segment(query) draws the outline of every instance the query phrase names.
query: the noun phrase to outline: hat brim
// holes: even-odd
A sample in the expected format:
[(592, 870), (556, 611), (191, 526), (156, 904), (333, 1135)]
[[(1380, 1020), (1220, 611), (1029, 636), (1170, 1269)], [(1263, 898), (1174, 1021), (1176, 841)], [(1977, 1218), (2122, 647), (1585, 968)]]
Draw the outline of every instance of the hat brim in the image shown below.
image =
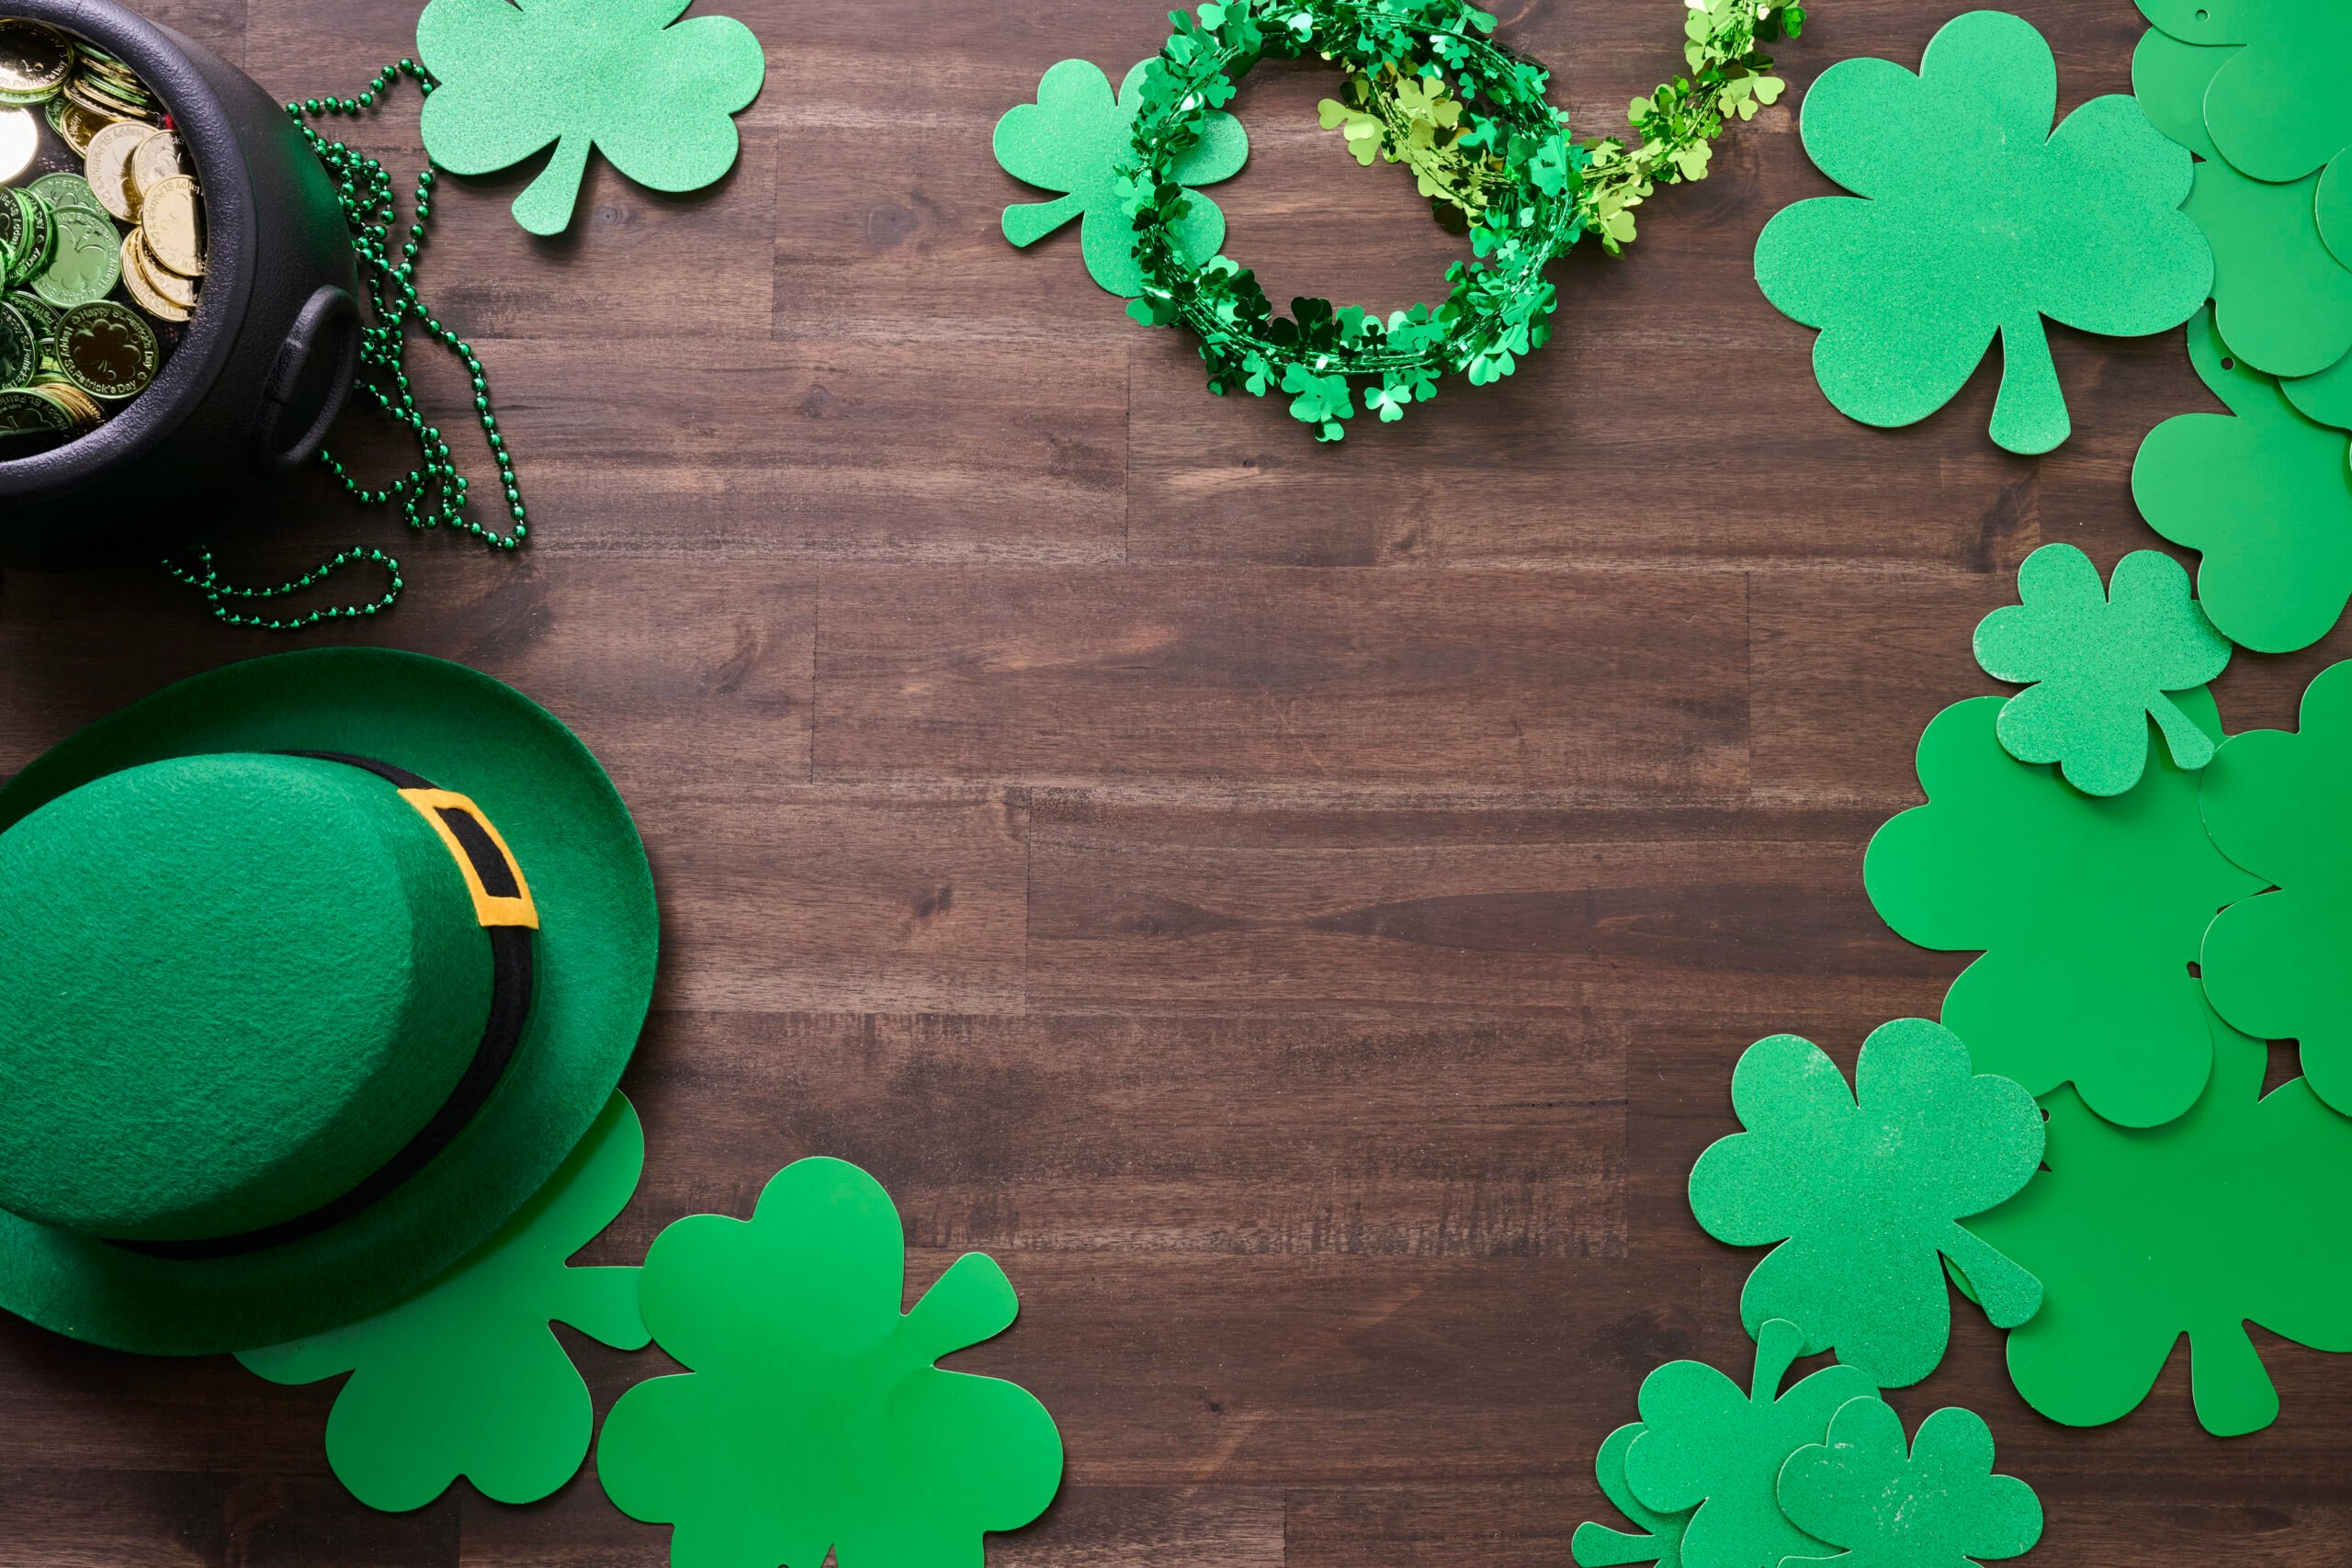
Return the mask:
[(0, 791), (0, 832), (53, 798), (104, 775), (149, 762), (195, 754), (306, 750), (351, 753), (395, 764), (471, 797), (504, 837), (529, 884), (539, 915), (531, 1012), (520, 1044), (497, 1090), (464, 1131), (418, 1175), (343, 1224), (304, 1240), (247, 1255), (195, 1261), (164, 1260), (0, 1211), (0, 1307), (73, 1337), (148, 1354), (203, 1354), (270, 1346), (369, 1315), (414, 1292), (488, 1238), (548, 1180), (604, 1110), (644, 1025), (654, 983), (659, 925), (650, 867), (628, 809), (598, 762), (557, 718), (503, 683), (455, 663), (398, 651), (334, 648), (267, 657), (193, 677), (103, 719), (41, 756)]

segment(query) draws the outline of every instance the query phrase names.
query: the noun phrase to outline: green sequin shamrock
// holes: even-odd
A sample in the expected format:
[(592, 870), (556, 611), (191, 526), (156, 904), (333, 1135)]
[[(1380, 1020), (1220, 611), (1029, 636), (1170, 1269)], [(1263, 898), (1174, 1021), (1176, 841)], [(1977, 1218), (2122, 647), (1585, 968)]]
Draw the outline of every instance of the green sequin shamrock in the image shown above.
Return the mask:
[[(1009, 206), (1002, 215), (1003, 232), (1013, 245), (1026, 248), (1082, 214), (1081, 248), (1091, 274), (1102, 289), (1130, 299), (1142, 290), (1142, 274), (1134, 254), (1135, 224), (1122, 210), (1116, 177), (1130, 151), (1133, 120), (1142, 101), (1138, 87), (1152, 62), (1138, 62), (1128, 73), (1114, 97), (1107, 75), (1086, 60), (1068, 60), (1052, 66), (1040, 81), (1035, 103), (1016, 106), (999, 119), (992, 142), (996, 158), (1007, 173), (1030, 185), (1069, 193), (1057, 200)], [(1215, 109), (1205, 115), (1200, 139), (1176, 164), (1176, 180), (1189, 191), (1228, 179), (1241, 171), (1249, 152), (1248, 132), (1234, 115)], [(1187, 255), (1203, 260), (1216, 255), (1225, 238), (1226, 220), (1216, 202), (1193, 193), (1173, 231)]]
[(1629, 1564), (1656, 1563), (1657, 1568), (1681, 1568), (1680, 1542), (1690, 1518), (1690, 1511), (1663, 1515), (1642, 1505), (1625, 1479), (1625, 1456), (1645, 1427), (1637, 1421), (1618, 1427), (1602, 1442), (1595, 1460), (1596, 1479), (1606, 1499), (1645, 1534), (1634, 1534), (1589, 1521), (1578, 1524), (1571, 1540), (1570, 1554), (1577, 1568), (1621, 1568)]
[(2343, 62), (2352, 55), (2352, 9), (2328, 0), (2138, 0), (2142, 13), (2156, 27), (2187, 44), (2217, 48), (2224, 55), (2204, 104), (2203, 114), (2221, 156), (2256, 181), (2294, 182), (2319, 170), (2352, 142), (2352, 98), (2343, 88)]
[(1996, 1450), (1989, 1428), (1973, 1412), (1955, 1407), (1938, 1409), (1921, 1422), (1915, 1441), (1906, 1444), (1900, 1417), (1880, 1400), (1852, 1400), (1835, 1415), (1826, 1443), (1797, 1450), (1781, 1472), (1779, 1495), (1782, 1507), (1800, 1526), (1846, 1551), (1827, 1559), (1790, 1558), (1781, 1568), (1965, 1568), (1977, 1562), (2021, 1556), (2040, 1540), (2043, 1526), (2042, 1506), (2030, 1485), (2015, 1477), (1992, 1472)]
[(2283, 185), (2254, 178), (2218, 154), (2206, 118), (2213, 86), (2232, 51), (2191, 46), (2153, 30), (2134, 52), (2133, 90), (2149, 118), (2173, 141), (2201, 156), (2184, 210), (2208, 238), (2214, 254), (2212, 293), (2222, 335), (2256, 367), (2296, 378), (2315, 375), (2342, 360), (2352, 346), (2352, 272), (2332, 253), (2322, 232), (2316, 201), (2321, 176), (2314, 173)]
[(2321, 674), (2304, 694), (2299, 732), (2256, 731), (2233, 738), (2204, 781), (2203, 806), (2208, 829), (2225, 854), (2278, 889), (2233, 904), (2220, 914), (2205, 936), (2201, 964), (2207, 995), (2224, 1020), (2258, 1038), (2298, 1041), (2302, 1068), (2315, 1094), (2335, 1110), (2352, 1116), (2352, 825), (2344, 806), (2352, 795), (2352, 663), (2339, 663)]
[(1774, 1318), (1801, 1325), (1805, 1354), (1828, 1349), (1883, 1386), (1907, 1386), (1929, 1375), (1942, 1359), (1949, 1335), (1948, 1287), (1940, 1259), (1947, 1255), (1965, 1272), (1995, 1325), (2007, 1328), (2030, 1317), (2041, 1301), (2039, 1281), (1974, 1237), (1959, 1221), (1998, 1205), (2031, 1180), (2042, 1155), (2043, 1123), (2033, 1098), (2010, 1078), (1973, 1075), (1968, 1048), (1939, 1024), (1912, 1018), (1881, 1026), (1861, 1047), (1852, 1092), (1834, 1062), (1809, 1041), (1792, 1035), (1772, 1036), (1748, 1048), (1733, 1074), (1733, 1100), (1745, 1131), (1715, 1142), (1696, 1163), (1688, 1184), (1694, 1215), (1713, 1236), (1736, 1247), (1780, 1245), (1752, 1271), (1741, 1296), (1742, 1320), (1752, 1334)]
[(631, 1268), (571, 1268), (566, 1260), (619, 1213), (636, 1188), (643, 1160), (642, 1127), (628, 1100), (618, 1093), (548, 1184), (481, 1247), (418, 1294), (376, 1315), (312, 1337), (237, 1356), (249, 1370), (272, 1382), (301, 1385), (350, 1371), (326, 1422), (326, 1451), (336, 1476), (365, 1505), (391, 1512), (423, 1507), (462, 1475), (494, 1501), (523, 1504), (550, 1495), (576, 1473), (589, 1449), (594, 1417), (588, 1390), (548, 1324), (561, 1321), (616, 1348), (640, 1349), (649, 1338), (638, 1304), (638, 1270)]
[(2091, 1427), (2119, 1419), (2143, 1402), (2182, 1334), (2189, 1338), (2191, 1391), (2198, 1419), (2222, 1437), (2257, 1430), (2276, 1419), (2279, 1399), (2245, 1327), (2249, 1322), (2314, 1349), (2352, 1352), (2352, 1208), (2342, 1197), (2352, 1180), (2352, 1121), (2325, 1107), (2301, 1078), (2263, 1096), (2268, 1047), (2214, 1021), (2212, 1080), (2197, 1106), (2180, 1120), (2153, 1132), (2119, 1128), (2092, 1114), (2069, 1090), (2050, 1095), (2046, 1169), (2015, 1199), (1973, 1224), (1986, 1240), (2034, 1270), (2047, 1288), (2043, 1309), (2007, 1337), (2007, 1367), (2018, 1391), (2036, 1410), (2063, 1424)]
[(1744, 1391), (1712, 1365), (1686, 1359), (1659, 1367), (1644, 1381), (1638, 1398), (1644, 1429), (1627, 1449), (1626, 1478), (1636, 1498), (1657, 1514), (1693, 1512), (1680, 1541), (1680, 1568), (1777, 1568), (1781, 1558), (1820, 1544), (1785, 1518), (1775, 1499), (1775, 1482), (1789, 1454), (1821, 1438), (1836, 1411), (1850, 1399), (1873, 1396), (1877, 1392), (1864, 1372), (1838, 1364), (1815, 1372), (1781, 1394), (1779, 1385), (1802, 1348), (1804, 1333), (1792, 1324), (1774, 1319), (1759, 1328), (1751, 1389)]
[[(2213, 911), (2260, 890), (2262, 883), (2226, 859), (2206, 835), (2199, 806), (2198, 777), (2156, 754), (2137, 786), (2111, 798), (2083, 795), (2051, 768), (2018, 763), (1995, 733), (2005, 699), (1986, 696), (1951, 706), (1930, 723), (1918, 747), (1917, 770), (1928, 804), (1894, 818), (1873, 839), (1865, 860), (1865, 886), (1879, 914), (1902, 936), (1927, 948), (1984, 952), (1947, 993), (1941, 1021), (1966, 1043), (1978, 1070), (2013, 1078), (2038, 1096), (2072, 1081), (2096, 1112), (2130, 1127), (2171, 1122), (2195, 1103), (2211, 1067), (2211, 1013), (2192, 968)], [(2221, 734), (2211, 695), (2196, 691), (2176, 700), (2209, 737)]]
[(980, 1568), (983, 1532), (1019, 1529), (1041, 1515), (1058, 1487), (1064, 1453), (1053, 1419), (1036, 1399), (1012, 1382), (936, 1369), (937, 1359), (1004, 1332), (1018, 1308), (1002, 1269), (980, 1253), (961, 1258), (905, 1313), (903, 1230), (888, 1193), (866, 1172), (834, 1159), (801, 1159), (771, 1179), (749, 1222), (714, 1215), (691, 1216), (666, 1228), (647, 1256), (641, 1290), (645, 1317), (661, 1347), (691, 1371), (636, 1384), (615, 1404), (597, 1448), (598, 1474), (609, 1497), (633, 1518), (673, 1525), (673, 1568), (821, 1568), (829, 1551), (862, 1568)]
[(1996, 442), (2017, 453), (2048, 452), (2072, 429), (2042, 318), (2111, 335), (2146, 335), (2181, 323), (2205, 300), (2213, 276), (2210, 248), (2179, 205), (2191, 187), (2191, 162), (2125, 96), (2095, 98), (2051, 132), (2059, 86), (2050, 48), (2027, 21), (1982, 10), (1951, 20), (1931, 40), (1917, 76), (1885, 60), (1850, 59), (1824, 73), (1803, 104), (1803, 141), (1817, 166), (1855, 196), (1808, 199), (1776, 215), (1758, 242), (1758, 281), (1777, 309), (1822, 333), (1814, 350), (1815, 375), (1830, 402), (1852, 419), (1884, 427), (1914, 423), (1946, 405), (1999, 337), (2005, 370), (1991, 428)]
[(514, 217), (530, 232), (552, 236), (570, 224), (591, 149), (600, 149), (621, 173), (649, 188), (673, 193), (707, 186), (724, 175), (738, 157), (739, 137), (732, 118), (755, 99), (765, 77), (763, 50), (751, 29), (733, 18), (704, 16), (678, 22), (690, 0), (431, 0), (418, 22), (418, 57), (438, 83), (424, 107), (421, 127), (425, 149), (436, 165), (460, 175), (486, 174), (514, 165), (552, 144), (556, 148), (545, 170), (513, 203)]
[(2152, 718), (2177, 766), (2194, 772), (2211, 761), (2215, 743), (2166, 694), (2205, 687), (2223, 672), (2233, 649), (2193, 599), (2187, 572), (2172, 558), (2154, 551), (2134, 552), (2118, 564), (2109, 591), (2088, 557), (2072, 545), (2052, 544), (2029, 556), (2018, 572), (2020, 604), (1996, 610), (1979, 626), (1973, 647), (1979, 664), (1996, 679), (2030, 686), (2003, 707), (1996, 732), (2004, 747), (2021, 762), (2059, 764), (2067, 781), (2092, 795), (2114, 796), (2136, 785), (2145, 771)]
[(2141, 513), (2156, 534), (2203, 554), (2196, 587), (2202, 609), (2219, 630), (2242, 646), (2267, 654), (2294, 651), (2317, 641), (2334, 627), (2352, 595), (2352, 444), (2344, 433), (2310, 421), (2290, 404), (2275, 379), (2233, 358), (2204, 314), (2188, 330), (2189, 356), (2202, 380), (2231, 411), (2230, 414), (2191, 413), (2167, 420), (2147, 434), (2133, 467), (2132, 491)]

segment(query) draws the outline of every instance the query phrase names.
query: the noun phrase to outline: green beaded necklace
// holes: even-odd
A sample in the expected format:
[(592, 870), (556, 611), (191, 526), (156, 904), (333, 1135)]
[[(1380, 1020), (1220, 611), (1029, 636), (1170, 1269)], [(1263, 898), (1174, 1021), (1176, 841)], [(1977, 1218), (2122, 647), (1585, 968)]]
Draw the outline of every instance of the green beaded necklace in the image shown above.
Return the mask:
[[(421, 457), (419, 466), (383, 487), (362, 486), (330, 452), (321, 457), (360, 505), (400, 504), (404, 524), (416, 531), (446, 526), (474, 536), (493, 549), (513, 551), (528, 537), (526, 513), (517, 479), (492, 406), (484, 367), (469, 344), (424, 306), (413, 278), (425, 236), (435, 175), (429, 167), (418, 174), (412, 220), (395, 261), (390, 240), (397, 219), (392, 177), (380, 163), (303, 124), (304, 117), (356, 116), (406, 75), (429, 96), (435, 84), (413, 60), (404, 59), (380, 72), (358, 96), (288, 102), (286, 109), (334, 180), (368, 295), (374, 324), (361, 329), (359, 389), (417, 437)], [(380, 548), (354, 547), (277, 587), (243, 588), (223, 581), (207, 547), (192, 568), (164, 561), (173, 577), (204, 592), (214, 615), (227, 624), (277, 632), (300, 631), (325, 621), (370, 617), (394, 605), (404, 588), (398, 561)], [(452, 462), (450, 446), (417, 406), (404, 364), (406, 332), (411, 321), (458, 357), (470, 378), (474, 408), (499, 472), (512, 529), (502, 534), (466, 514), (470, 481)], [(386, 592), (371, 603), (318, 609), (289, 619), (247, 608), (314, 587), (345, 566), (379, 565), (389, 578)]]

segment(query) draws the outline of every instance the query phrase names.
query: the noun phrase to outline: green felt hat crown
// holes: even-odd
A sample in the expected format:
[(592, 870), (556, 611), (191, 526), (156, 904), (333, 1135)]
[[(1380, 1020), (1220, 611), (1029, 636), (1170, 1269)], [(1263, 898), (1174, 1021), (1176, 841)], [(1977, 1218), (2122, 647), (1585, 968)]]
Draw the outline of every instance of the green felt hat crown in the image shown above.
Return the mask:
[(0, 788), (0, 1305), (57, 1330), (127, 1348), (178, 1354), (258, 1348), (313, 1334), (389, 1306), (460, 1259), (536, 1192), (594, 1122), (617, 1080), (650, 1004), (657, 932), (650, 875), (628, 811), (594, 760), (554, 717), (490, 678), (439, 660), (372, 650), (328, 649), (251, 661), (187, 682), (85, 729)]

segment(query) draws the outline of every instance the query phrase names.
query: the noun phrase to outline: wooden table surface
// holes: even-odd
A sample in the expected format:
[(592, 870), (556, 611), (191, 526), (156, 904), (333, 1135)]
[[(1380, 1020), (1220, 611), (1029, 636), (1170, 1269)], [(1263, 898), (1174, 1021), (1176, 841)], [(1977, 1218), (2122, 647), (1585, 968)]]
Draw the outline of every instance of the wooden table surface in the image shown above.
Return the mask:
[[(1718, 1247), (1690, 1219), (1685, 1174), (1730, 1118), (1729, 1069), (1754, 1038), (1793, 1030), (1850, 1056), (1878, 1021), (1934, 1011), (1961, 959), (1911, 949), (1875, 919), (1860, 883), (1867, 836), (1917, 797), (1911, 748), (1939, 706), (1987, 690), (1967, 640), (2034, 547), (2071, 539), (2106, 564), (2147, 544), (2125, 482), (2141, 435), (2168, 413), (2211, 407), (2175, 334), (2123, 344), (2052, 332), (2078, 434), (2044, 460), (2005, 456), (1985, 436), (1998, 360), (1923, 427), (1874, 433), (1832, 412), (1809, 378), (1810, 333), (1771, 310), (1751, 281), (1754, 237), (1779, 207), (1830, 188), (1804, 158), (1787, 103), (1732, 135), (1704, 186), (1660, 194), (1625, 261), (1580, 253), (1560, 267), (1559, 337), (1510, 380), (1319, 447), (1272, 401), (1209, 398), (1185, 341), (1135, 326), (1083, 275), (1074, 232), (1016, 254), (995, 225), (1020, 188), (990, 159), (990, 126), (1064, 56), (1122, 71), (1165, 36), (1151, 0), (738, 0), (770, 61), (734, 175), (703, 196), (655, 197), (596, 167), (569, 236), (534, 241), (504, 211), (531, 172), (443, 187), (423, 284), (487, 362), (537, 527), (516, 558), (359, 516), (315, 477), (264, 508), (226, 564), (256, 578), (358, 539), (398, 550), (409, 599), (353, 636), (473, 663), (546, 702), (598, 751), (636, 811), (659, 877), (666, 929), (656, 1011), (628, 1079), (650, 1138), (643, 1188), (591, 1258), (633, 1261), (665, 1222), (701, 1210), (743, 1213), (774, 1170), (814, 1153), (865, 1165), (902, 1205), (919, 1287), (967, 1247), (996, 1255), (1023, 1295), (1020, 1325), (956, 1364), (1014, 1377), (1046, 1400), (1068, 1439), (1067, 1484), (1039, 1526), (990, 1542), (995, 1564), (1561, 1568), (1577, 1522), (1604, 1517), (1590, 1461), (1654, 1365), (1694, 1354), (1747, 1374), (1736, 1292), (1758, 1254)], [(8, 1564), (578, 1568), (665, 1562), (667, 1532), (622, 1518), (586, 1476), (541, 1506), (492, 1506), (463, 1487), (412, 1516), (373, 1516), (339, 1491), (320, 1447), (331, 1389), (269, 1386), (224, 1359), (144, 1361), (8, 1324), (0, 1327), (0, 1561)], [(1998, 1336), (1964, 1310), (1944, 1370), (1894, 1401), (1911, 1421), (1946, 1402), (1976, 1408), (2047, 1504), (2049, 1564), (2342, 1564), (2351, 1550), (2352, 1370), (2259, 1333), (2286, 1405), (2274, 1428), (2224, 1444), (2192, 1421), (2184, 1351), (2135, 1416), (2093, 1432), (2043, 1422), (2007, 1385)], [(1396, 168), (1356, 169), (1312, 118), (1328, 73), (1269, 64), (1243, 90), (1253, 164), (1216, 195), (1268, 287), (1396, 305), (1430, 295), (1453, 248)], [(106, 580), (10, 576), (0, 589), (0, 771), (171, 679), (296, 644), (212, 626), (192, 596), (143, 569)], [(150, 7), (286, 96), (351, 91), (410, 45), (413, 6), (344, 0), (165, 0)], [(1680, 62), (1673, 0), (1532, 0), (1502, 17), (1590, 135)], [(1953, 0), (1825, 0), (1783, 63), (1797, 83), (1855, 53), (1915, 62)], [(2140, 19), (2127, 0), (2027, 3), (2059, 52), (2066, 106), (2126, 88)], [(2220, 689), (2233, 728), (2281, 723), (2337, 643), (2296, 660), (2242, 659)], [(670, 1363), (571, 1337), (599, 1401)], [(410, 94), (359, 139), (404, 173), (421, 164)], [(378, 426), (346, 419), (346, 448), (390, 457)], [(456, 429), (457, 381), (437, 363), (426, 384)]]

